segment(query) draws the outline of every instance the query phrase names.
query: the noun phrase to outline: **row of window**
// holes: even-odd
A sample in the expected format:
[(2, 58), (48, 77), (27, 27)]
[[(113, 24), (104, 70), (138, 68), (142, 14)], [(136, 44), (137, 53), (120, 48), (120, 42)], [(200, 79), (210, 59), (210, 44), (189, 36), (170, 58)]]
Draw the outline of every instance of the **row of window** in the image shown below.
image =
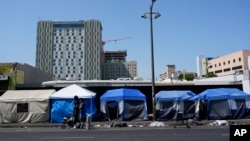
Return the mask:
[[(55, 50), (57, 47), (66, 47), (64, 46), (69, 47), (71, 46), (72, 47), (76, 47), (78, 45), (76, 44), (54, 44), (53, 46)], [(80, 44), (82, 43), (78, 44), (79, 47), (83, 46), (85, 44)]]
[[(68, 33), (54, 33), (54, 36), (66, 36), (64, 35), (70, 36), (74, 36), (78, 34), (74, 33), (70, 33), (72, 34)], [(82, 33), (78, 33), (79, 37), (80, 36), (84, 35)]]
[(243, 68), (241, 64), (240, 66), (236, 66), (231, 68), (226, 68), (222, 70), (222, 69), (214, 71), (215, 74), (219, 73), (232, 71), (241, 70)]
[[(66, 29), (66, 32), (78, 32), (76, 31), (81, 32), (85, 30), (80, 29)], [(54, 32), (65, 32), (65, 30), (59, 29), (54, 29)]]
[[(223, 65), (223, 66), (228, 65), (230, 65), (231, 61), (229, 60), (226, 62), (221, 63), (210, 65), (209, 64), (209, 68), (217, 67), (218, 64), (219, 67)], [(240, 58), (238, 58), (238, 62), (241, 62), (243, 60)], [(232, 63), (236, 63), (236, 59), (234, 59), (233, 58)]]
[(79, 62), (78, 64), (76, 63), (70, 62), (72, 63), (67, 63), (63, 64), (65, 63), (62, 63), (58, 62), (60, 63), (53, 62), (54, 67), (55, 66), (59, 66), (63, 65), (70, 66), (78, 65), (81, 66), (83, 64)]
[[(54, 71), (54, 74), (62, 74), (64, 72), (62, 71)], [(74, 71), (67, 71), (68, 74), (72, 73), (75, 74), (77, 72), (73, 70)], [(83, 73), (83, 71), (79, 71), (78, 73)]]
[[(76, 67), (74, 66), (68, 66), (67, 69), (76, 69)], [(59, 67), (55, 66), (54, 68), (56, 69), (54, 70), (61, 69), (62, 71), (63, 67)], [(82, 66), (78, 68), (80, 68), (82, 71), (83, 67)]]
[[(54, 37), (54, 40), (59, 40), (59, 37), (61, 37), (61, 40), (64, 40), (64, 36), (56, 36)], [(72, 40), (73, 38), (75, 40), (77, 39), (76, 36), (73, 36), (73, 37), (72, 36), (67, 36), (68, 37), (68, 40)], [(79, 36), (78, 39), (83, 39), (83, 36)], [(71, 38), (72, 37), (72, 38)], [(67, 38), (66, 38), (67, 39)]]
[[(69, 62), (73, 63), (77, 61), (77, 59), (72, 58), (69, 60), (70, 59), (63, 60), (65, 59), (56, 59), (58, 60), (54, 59), (53, 62), (57, 63), (61, 63), (64, 62), (69, 63)], [(84, 60), (82, 59), (78, 59), (78, 62), (82, 62)], [(68, 58), (70, 58), (69, 56)], [(73, 57), (74, 57), (74, 56), (73, 55)]]
[[(72, 46), (71, 48), (67, 47), (65, 49), (66, 51), (70, 51), (71, 50), (72, 51), (77, 50), (77, 48)], [(54, 47), (53, 50), (56, 51), (63, 51), (63, 49), (62, 48), (58, 48)], [(83, 48), (82, 47), (78, 47), (78, 51), (79, 50), (83, 50)]]
[(72, 40), (74, 41), (68, 40), (60, 40), (62, 41), (55, 40), (54, 43), (58, 44), (59, 43), (63, 43), (61, 44), (66, 43), (83, 43), (85, 41), (83, 39), (79, 40), (81, 39), (77, 40)]
[(54, 55), (62, 54), (60, 55), (64, 54), (68, 55), (69, 54), (73, 54), (74, 55), (79, 54), (83, 55), (83, 51), (79, 52), (74, 52), (76, 51), (70, 52), (72, 51), (66, 52), (60, 51), (56, 51), (55, 50)]
[[(71, 77), (71, 78), (75, 78), (77, 77), (73, 74), (68, 74), (64, 76), (59, 74), (58, 76), (57, 74), (57, 77), (58, 79)], [(79, 74), (77, 79), (80, 80), (81, 80), (82, 76), (83, 75)]]

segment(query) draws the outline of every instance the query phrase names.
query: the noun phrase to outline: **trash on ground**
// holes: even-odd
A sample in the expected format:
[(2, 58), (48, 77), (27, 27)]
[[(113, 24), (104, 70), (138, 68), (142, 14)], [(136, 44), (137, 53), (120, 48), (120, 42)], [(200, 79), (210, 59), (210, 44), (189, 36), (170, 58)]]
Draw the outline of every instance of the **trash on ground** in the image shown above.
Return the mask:
[(217, 120), (213, 122), (208, 124), (210, 126), (228, 126), (229, 125), (228, 121), (224, 120)]
[(164, 122), (154, 121), (155, 122), (151, 122), (149, 126), (152, 127), (161, 127), (165, 126), (165, 123)]

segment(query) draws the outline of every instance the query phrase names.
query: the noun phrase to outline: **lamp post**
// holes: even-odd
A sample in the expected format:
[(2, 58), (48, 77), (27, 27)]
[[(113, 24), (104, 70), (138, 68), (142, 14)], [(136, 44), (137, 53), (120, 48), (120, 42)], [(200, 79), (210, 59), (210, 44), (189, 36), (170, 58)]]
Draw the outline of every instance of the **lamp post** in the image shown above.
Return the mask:
[(155, 15), (155, 19), (161, 16), (159, 12), (153, 12), (153, 6), (156, 1), (157, 0), (152, 0), (152, 2), (150, 6), (150, 11), (143, 14), (141, 17), (145, 19), (147, 18), (147, 14), (151, 15), (150, 16), (150, 31), (151, 47), (151, 61), (152, 81), (151, 79), (152, 87), (152, 103), (153, 117), (153, 121), (155, 121), (155, 115), (156, 111), (155, 106), (155, 96), (154, 98), (155, 94), (154, 95), (155, 91), (155, 81), (154, 66), (154, 51), (153, 36), (153, 14)]

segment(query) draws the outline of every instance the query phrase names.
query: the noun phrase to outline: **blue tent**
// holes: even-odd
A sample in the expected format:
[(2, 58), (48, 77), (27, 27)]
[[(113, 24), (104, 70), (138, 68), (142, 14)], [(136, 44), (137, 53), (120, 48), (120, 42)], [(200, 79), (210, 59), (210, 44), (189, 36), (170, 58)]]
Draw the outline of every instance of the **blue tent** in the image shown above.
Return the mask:
[(170, 91), (162, 91), (158, 92), (155, 96), (156, 108), (156, 119), (159, 120), (171, 120), (186, 119), (194, 117), (195, 111), (195, 100), (191, 99), (191, 98), (196, 95), (193, 92), (184, 90), (174, 90)]
[(198, 118), (213, 119), (232, 119), (249, 118), (250, 116), (250, 94), (248, 94), (238, 89), (234, 88), (217, 88), (215, 89), (208, 89), (204, 91), (196, 96), (197, 102), (196, 108), (197, 110), (196, 115)]
[(141, 119), (146, 120), (148, 119), (147, 108), (146, 97), (143, 93), (136, 89), (121, 88), (119, 89), (115, 89), (106, 91), (100, 98), (100, 108), (101, 112), (105, 115), (105, 120), (114, 120), (114, 119), (130, 121), (129, 120)]
[(63, 118), (66, 117), (71, 117), (73, 112), (74, 102), (74, 97), (76, 94), (79, 98), (84, 100), (84, 101), (86, 116), (91, 116), (92, 118), (93, 119), (97, 111), (96, 108), (95, 103), (96, 93), (93, 92), (83, 88), (75, 84), (70, 85), (70, 86), (63, 88), (56, 92), (51, 95), (50, 94), (51, 106), (52, 104), (51, 111), (51, 115), (50, 119), (51, 123), (60, 123), (64, 122)]

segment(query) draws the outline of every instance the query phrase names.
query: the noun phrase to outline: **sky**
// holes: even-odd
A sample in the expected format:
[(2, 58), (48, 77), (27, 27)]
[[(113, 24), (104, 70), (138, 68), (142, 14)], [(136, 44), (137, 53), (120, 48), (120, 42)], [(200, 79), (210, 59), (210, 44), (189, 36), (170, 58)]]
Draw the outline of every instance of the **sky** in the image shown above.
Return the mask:
[[(149, 12), (149, 8), (151, 4), (151, 0), (2, 0), (0, 6), (0, 47), (1, 53), (0, 58), (0, 62), (15, 62), (24, 63), (35, 66), (36, 50), (36, 38), (37, 22), (41, 20), (64, 21), (68, 21), (89, 20), (94, 19), (100, 21), (103, 29), (102, 34), (103, 41), (119, 39), (115, 42), (107, 42), (104, 47), (105, 50), (127, 50), (127, 61), (137, 60), (138, 69), (138, 76), (146, 79), (151, 79), (151, 59), (150, 20), (141, 18), (144, 13)], [(161, 13), (161, 17), (153, 20), (154, 54), (154, 66), (156, 80), (159, 80), (159, 75), (165, 73), (168, 65), (175, 65), (177, 71), (196, 72), (196, 58), (199, 54), (208, 57), (217, 57), (233, 53), (242, 50), (250, 50), (250, 0), (157, 0), (153, 6), (153, 11)]]

